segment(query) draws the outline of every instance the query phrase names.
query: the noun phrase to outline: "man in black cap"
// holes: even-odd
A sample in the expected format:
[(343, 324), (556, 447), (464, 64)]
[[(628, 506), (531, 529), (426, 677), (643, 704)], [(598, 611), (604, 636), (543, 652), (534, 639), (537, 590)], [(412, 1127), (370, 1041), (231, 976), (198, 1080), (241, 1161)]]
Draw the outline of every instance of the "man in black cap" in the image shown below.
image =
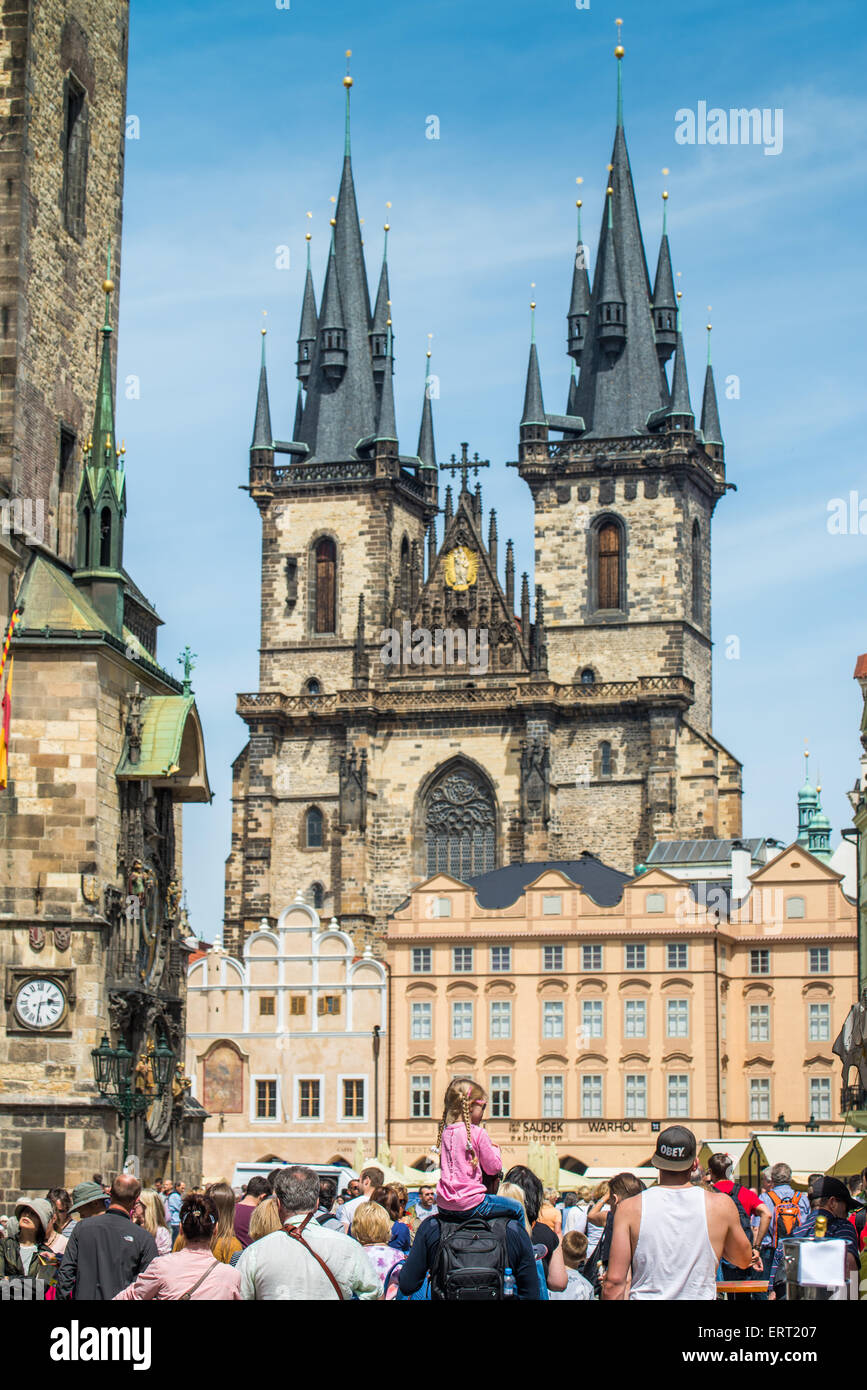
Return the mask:
[[(604, 1300), (714, 1300), (716, 1296), (716, 1271), (721, 1257), (740, 1268), (761, 1268), (761, 1259), (742, 1229), (736, 1205), (729, 1196), (690, 1182), (696, 1155), (696, 1138), (688, 1128), (676, 1124), (660, 1132), (651, 1162), (659, 1171), (659, 1185), (617, 1203), (610, 1257), (603, 1292)], [(630, 1269), (633, 1282), (627, 1294)]]
[[(805, 1239), (814, 1237), (817, 1217), (821, 1214), (827, 1217), (826, 1239), (843, 1239), (847, 1243), (846, 1276), (860, 1268), (860, 1251), (857, 1231), (848, 1218), (851, 1211), (863, 1209), (864, 1204), (852, 1196), (846, 1185), (837, 1178), (825, 1176), (812, 1184), (813, 1208), (803, 1222), (794, 1229), (789, 1239)], [(786, 1298), (782, 1242), (777, 1248), (771, 1270), (769, 1282), (769, 1298)]]

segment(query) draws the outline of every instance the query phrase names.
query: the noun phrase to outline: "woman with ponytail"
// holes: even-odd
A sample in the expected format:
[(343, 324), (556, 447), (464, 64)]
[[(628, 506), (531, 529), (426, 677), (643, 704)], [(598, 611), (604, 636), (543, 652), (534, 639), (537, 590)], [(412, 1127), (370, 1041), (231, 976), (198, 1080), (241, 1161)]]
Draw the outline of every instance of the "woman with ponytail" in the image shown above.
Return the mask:
[(115, 1296), (116, 1301), (166, 1300), (171, 1301), (240, 1301), (240, 1273), (216, 1258), (211, 1247), (218, 1221), (218, 1210), (213, 1198), (205, 1194), (190, 1194), (180, 1207), (180, 1225), (184, 1240), (183, 1248), (169, 1254), (157, 1257), (138, 1276), (135, 1281)]

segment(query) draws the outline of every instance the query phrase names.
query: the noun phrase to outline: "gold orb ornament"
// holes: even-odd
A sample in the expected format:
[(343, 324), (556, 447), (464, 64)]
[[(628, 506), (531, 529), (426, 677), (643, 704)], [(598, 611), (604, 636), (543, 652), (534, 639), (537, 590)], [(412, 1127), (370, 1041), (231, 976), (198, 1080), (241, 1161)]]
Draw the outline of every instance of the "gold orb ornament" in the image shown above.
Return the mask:
[(625, 48), (621, 45), (617, 45), (614, 51), (615, 55), (618, 59), (622, 59), (625, 53)]
[(103, 290), (107, 295), (113, 292), (115, 287), (114, 283), (111, 279), (107, 278), (103, 281)]
[(305, 236), (306, 241), (310, 242), (312, 239), (312, 234), (308, 232)]

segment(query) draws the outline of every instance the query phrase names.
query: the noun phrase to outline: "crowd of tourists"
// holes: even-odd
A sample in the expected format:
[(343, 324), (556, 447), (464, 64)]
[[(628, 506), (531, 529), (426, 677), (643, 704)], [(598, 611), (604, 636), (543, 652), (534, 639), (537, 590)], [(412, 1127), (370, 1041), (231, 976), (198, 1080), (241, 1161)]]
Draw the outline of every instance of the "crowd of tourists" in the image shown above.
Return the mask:
[(729, 1154), (716, 1153), (702, 1170), (691, 1130), (675, 1125), (659, 1133), (652, 1160), (659, 1182), (647, 1187), (629, 1171), (560, 1197), (523, 1164), (503, 1172), (500, 1152), (483, 1127), (487, 1095), (471, 1078), (457, 1077), (448, 1086), (434, 1152), (441, 1172), (436, 1187), (422, 1188), (411, 1202), (406, 1186), (385, 1182), (383, 1169), (372, 1163), (338, 1196), (336, 1183), (303, 1165), (280, 1166), (267, 1176), (254, 1176), (238, 1193), (224, 1180), (188, 1191), (181, 1180), (146, 1187), (125, 1173), (106, 1186), (98, 1173), (72, 1189), (51, 1188), (44, 1197), (22, 1197), (10, 1215), (0, 1218), (0, 1279), (16, 1285), (15, 1296), (77, 1301), (486, 1300), (709, 1300), (717, 1297), (719, 1285), (752, 1283), (745, 1297), (772, 1300), (786, 1297), (782, 1240), (811, 1238), (822, 1215), (828, 1236), (846, 1242), (846, 1271), (866, 1273), (867, 1170), (846, 1181), (815, 1173), (803, 1193), (795, 1189), (787, 1164), (765, 1169), (758, 1192), (737, 1182)]

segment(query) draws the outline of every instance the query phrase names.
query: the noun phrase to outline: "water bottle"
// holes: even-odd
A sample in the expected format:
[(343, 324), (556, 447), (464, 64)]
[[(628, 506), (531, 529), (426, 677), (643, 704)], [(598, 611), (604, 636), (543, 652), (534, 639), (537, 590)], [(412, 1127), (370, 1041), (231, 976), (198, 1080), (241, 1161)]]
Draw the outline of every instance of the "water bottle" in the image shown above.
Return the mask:
[(503, 1298), (517, 1298), (517, 1287), (515, 1277), (511, 1268), (507, 1267), (504, 1275)]

